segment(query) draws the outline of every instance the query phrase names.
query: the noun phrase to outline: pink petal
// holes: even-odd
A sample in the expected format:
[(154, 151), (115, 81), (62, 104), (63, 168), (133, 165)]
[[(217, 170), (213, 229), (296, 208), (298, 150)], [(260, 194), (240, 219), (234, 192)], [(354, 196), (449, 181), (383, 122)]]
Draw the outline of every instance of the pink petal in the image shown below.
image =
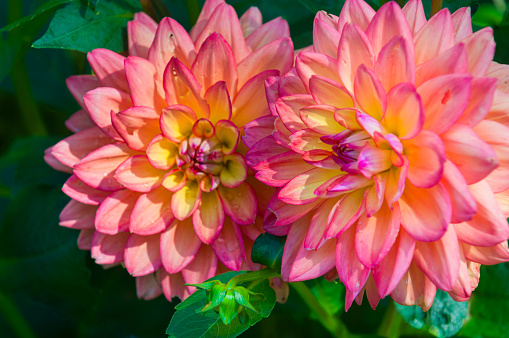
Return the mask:
[(238, 64), (238, 71), (239, 77), (238, 88), (242, 88), (249, 79), (262, 72), (268, 70), (278, 70), (282, 74), (286, 73), (293, 66), (293, 43), (289, 37), (281, 38), (269, 43), (253, 52)]
[(417, 93), (415, 87), (408, 83), (402, 83), (392, 88), (393, 89), (388, 93), (387, 100), (387, 110), (382, 121), (383, 125), (388, 132), (393, 133), (403, 140), (416, 137), (421, 131), (425, 122), (425, 111), (422, 100)]
[(283, 253), (282, 261), (281, 278), (285, 281), (289, 281), (289, 276), (295, 262), (295, 259), (301, 247), (302, 242), (306, 234), (307, 226), (311, 219), (311, 215), (306, 215), (295, 222), (292, 226), (285, 242), (285, 247)]
[(484, 180), (473, 185), (469, 185), (469, 189), (474, 197), (477, 204), (477, 212), (471, 220), (455, 225), (456, 232), (459, 240), (470, 245), (487, 247), (492, 246), (509, 239), (509, 225), (502, 211), (499, 206), (493, 193), (487, 182)]
[(262, 20), (262, 14), (258, 8), (253, 6), (248, 9), (239, 19), (244, 37), (248, 37), (251, 34), (262, 25), (263, 21)]
[(221, 120), (230, 120), (232, 112), (232, 105), (231, 101), (230, 96), (227, 89), (226, 82), (220, 80), (207, 90), (204, 96), (205, 99), (209, 105), (210, 109), (210, 113), (209, 120), (214, 124)]
[(90, 153), (74, 166), (74, 173), (81, 181), (94, 188), (106, 191), (114, 191), (122, 189), (124, 186), (114, 178), (114, 174), (119, 165), (131, 156), (137, 153), (131, 150), (124, 143), (115, 143), (106, 145)]
[(191, 71), (197, 79), (200, 79), (200, 83), (203, 85), (204, 89), (208, 89), (218, 81), (225, 81), (229, 92), (235, 93), (237, 88), (237, 65), (231, 48), (223, 37), (217, 33), (212, 33), (203, 43), (199, 51), (195, 61), (191, 69)]
[(122, 164), (121, 163), (115, 171), (115, 179), (129, 189), (140, 192), (148, 192), (153, 190), (160, 186), (166, 171), (154, 168), (150, 163), (145, 155), (138, 155), (127, 158)]
[(335, 27), (333, 27), (324, 21), (320, 19), (319, 14), (315, 18), (313, 28), (313, 47), (315, 52), (327, 55), (328, 56), (337, 59), (338, 55), (338, 44), (340, 40), (341, 35)]
[[(288, 280), (292, 282), (301, 281), (318, 278), (332, 269), (335, 265), (335, 254), (336, 240), (329, 240), (321, 247), (315, 250), (308, 250), (304, 247), (304, 243), (302, 242), (295, 258), (288, 276)], [(295, 226), (293, 226), (289, 236), (291, 236), (291, 233)]]
[(251, 166), (253, 166), (273, 156), (275, 156), (287, 151), (289, 150), (282, 146), (281, 147), (271, 135), (262, 139), (253, 146), (251, 148), (246, 155), (246, 163)]
[(147, 146), (153, 138), (161, 133), (159, 126), (159, 116), (153, 108), (143, 107), (132, 107), (122, 112), (116, 113), (112, 112), (111, 115), (112, 125), (129, 147), (135, 150), (145, 150)]
[(174, 297), (178, 297), (181, 301), (182, 300), (186, 299), (190, 294), (180, 273), (175, 274), (171, 274), (167, 273), (164, 269), (161, 269), (161, 285), (164, 294), (168, 301), (172, 301)]
[(433, 78), (443, 75), (458, 73), (467, 73), (468, 67), (468, 57), (465, 46), (464, 44), (460, 43), (419, 65), (416, 70), (416, 77), (415, 86), (418, 87), (423, 83)]
[[(294, 67), (281, 77), (280, 76), (279, 80), (276, 93), (280, 95), (275, 98), (271, 100), (271, 96), (275, 96), (269, 92), (268, 86), (267, 88), (267, 99), (269, 102), (269, 107), (279, 96), (287, 96), (299, 93), (303, 94), (307, 93), (306, 89), (299, 76), (295, 67)], [(277, 116), (277, 112), (273, 113), (275, 112), (271, 109), (273, 115)]]
[(437, 135), (432, 132), (425, 130), (416, 137), (405, 143), (405, 154), (409, 162), (408, 177), (409, 181), (414, 185), (421, 188), (429, 188), (435, 185), (441, 180), (443, 172), (443, 165), (446, 159), (444, 145), (441, 139)]
[(370, 178), (374, 175), (387, 170), (392, 167), (391, 159), (391, 150), (382, 149), (375, 147), (369, 143), (366, 143), (365, 147), (361, 151), (358, 158), (358, 167), (360, 171), (366, 178)]
[(164, 72), (163, 79), (163, 84), (166, 97), (166, 101), (169, 106), (175, 105), (177, 104), (186, 106), (196, 114), (197, 118), (208, 117), (209, 115), (209, 108), (205, 100), (202, 98), (201, 93), (202, 87), (188, 68), (176, 58), (172, 58)]
[(200, 34), (209, 21), (210, 17), (218, 5), (225, 3), (225, 0), (206, 0), (201, 11), (199, 16), (194, 26), (191, 30), (190, 35), (193, 41), (196, 41), (196, 39)]
[(403, 155), (403, 165), (400, 167), (393, 167), (389, 170), (388, 179), (387, 185), (385, 193), (385, 198), (389, 206), (392, 207), (392, 204), (400, 199), (405, 189), (406, 180), (409, 166), (407, 157)]
[(319, 198), (313, 193), (319, 186), (329, 179), (337, 175), (336, 170), (331, 170), (319, 168), (314, 168), (297, 176), (288, 182), (281, 190), (278, 195), (282, 202), (297, 205), (308, 204)]
[(187, 180), (182, 187), (177, 189), (172, 196), (171, 201), (171, 210), (174, 215), (176, 219), (181, 220), (181, 221), (187, 219), (198, 207), (201, 197), (202, 191), (200, 190), (198, 182), (193, 180)]
[(145, 194), (140, 195), (131, 213), (129, 225), (129, 232), (141, 235), (150, 235), (162, 232), (173, 222), (174, 217), (171, 211), (171, 204), (170, 202), (172, 193), (162, 187), (159, 188)]
[(64, 208), (60, 214), (59, 219), (59, 225), (62, 226), (74, 229), (85, 230), (87, 229), (94, 230), (94, 217), (97, 210), (97, 206), (85, 204), (79, 202), (75, 200), (71, 200)]
[(202, 195), (198, 209), (193, 213), (193, 226), (197, 236), (203, 243), (208, 244), (212, 243), (219, 235), (223, 227), (225, 217), (222, 203), (220, 198), (218, 192), (215, 190), (209, 193), (202, 193)]
[(256, 194), (253, 188), (246, 182), (235, 188), (227, 188), (219, 185), (219, 193), (226, 214), (236, 223), (240, 225), (249, 225), (255, 222), (258, 204)]
[(121, 190), (113, 193), (102, 202), (95, 217), (95, 225), (97, 230), (105, 234), (113, 235), (125, 231), (129, 228), (130, 217), (136, 202), (140, 195), (141, 194), (128, 190)]
[(271, 135), (274, 130), (275, 116), (269, 115), (254, 120), (245, 125), (244, 135), (242, 136), (242, 140), (245, 145), (249, 148), (253, 147), (258, 141), (266, 137)]
[(338, 236), (335, 253), (336, 267), (339, 277), (344, 284), (347, 290), (355, 294), (361, 290), (369, 276), (370, 270), (363, 265), (358, 259), (355, 248), (355, 228), (352, 227), (347, 230)]
[(379, 80), (374, 72), (363, 64), (361, 64), (357, 69), (357, 73), (355, 76), (354, 86), (355, 98), (361, 109), (376, 120), (380, 121), (386, 112), (387, 104), (386, 94), (381, 82)]
[(87, 92), (101, 86), (101, 85), (98, 79), (95, 75), (78, 75), (76, 76), (72, 76), (66, 79), (66, 83), (69, 90), (73, 96), (83, 109), (85, 107), (83, 97)]
[(192, 225), (191, 219), (190, 218), (183, 221), (174, 221), (160, 236), (160, 242), (162, 262), (166, 270), (170, 273), (175, 273), (179, 272), (189, 264), (196, 256), (202, 244), (202, 243), (196, 235)]
[(71, 132), (76, 133), (80, 132), (92, 127), (96, 126), (90, 117), (89, 113), (85, 109), (81, 109), (72, 115), (65, 121), (65, 125)]
[(444, 51), (450, 48), (454, 45), (454, 29), (451, 15), (448, 9), (443, 9), (434, 15), (422, 28), (415, 36), (415, 64), (419, 65), (435, 57)]
[(364, 194), (363, 190), (358, 190), (351, 193), (347, 194), (340, 200), (336, 204), (329, 214), (328, 227), (324, 235), (325, 239), (328, 239), (336, 237), (340, 235), (351, 227), (358, 219), (363, 212), (363, 208)]
[(297, 73), (306, 89), (309, 89), (309, 80), (313, 74), (327, 77), (339, 83), (343, 83), (337, 71), (337, 61), (333, 58), (320, 53), (308, 52), (302, 52), (296, 57), (295, 66)]
[(242, 263), (245, 258), (245, 251), (243, 239), (238, 225), (232, 222), (230, 218), (225, 218), (224, 225), (217, 238), (211, 244), (211, 246), (219, 260), (229, 269), (233, 271), (239, 271)]
[(373, 276), (379, 291), (379, 294), (382, 298), (393, 292), (393, 291), (407, 271), (412, 261), (415, 245), (415, 241), (404, 229), (400, 229), (400, 233), (391, 249), (373, 270)]
[(137, 295), (138, 299), (151, 300), (156, 298), (163, 293), (160, 283), (156, 277), (158, 273), (139, 277), (136, 277), (136, 287)]
[(497, 79), (497, 89), (505, 93), (509, 92), (509, 65), (501, 64), (495, 62), (491, 62), (490, 66), (486, 74), (487, 77), (493, 77)]
[(248, 56), (250, 51), (246, 43), (238, 17), (233, 7), (224, 3), (217, 5), (208, 21), (198, 36), (194, 39), (196, 48), (199, 49), (203, 43), (212, 33), (216, 32), (222, 35), (222, 36), (228, 43), (231, 46), (234, 53), (235, 59), (238, 63)]
[(439, 239), (443, 236), (447, 229), (451, 219), (451, 203), (444, 186), (440, 183), (428, 189), (419, 188), (407, 182), (404, 192), (399, 202), (401, 210), (401, 222), (406, 231), (414, 238), (419, 241), (428, 242), (435, 241)]
[(132, 106), (132, 102), (130, 96), (124, 92), (114, 88), (108, 88), (100, 87), (91, 91), (90, 91), (83, 97), (85, 106), (89, 113), (91, 118), (102, 131), (109, 136), (117, 140), (122, 140), (112, 125), (111, 118), (111, 111), (117, 112), (125, 110)]
[(158, 234), (150, 236), (142, 236), (134, 234), (131, 234), (127, 241), (124, 256), (124, 262), (127, 270), (133, 277), (143, 276), (152, 273), (157, 270), (162, 266), (159, 242), (161, 236)]
[[(248, 47), (253, 51), (254, 51), (276, 40), (281, 38), (290, 36), (289, 27), (287, 21), (280, 17), (272, 20), (262, 25), (261, 27), (257, 27), (254, 31), (246, 40)], [(261, 18), (260, 21), (261, 24)]]
[(107, 235), (96, 231), (93, 236), (91, 250), (91, 257), (95, 260), (96, 264), (106, 265), (107, 264), (113, 264), (121, 262), (124, 260), (124, 251), (129, 235), (130, 234), (125, 232), (114, 235)]
[(158, 79), (163, 74), (168, 63), (172, 57), (178, 58), (186, 67), (190, 67), (194, 61), (196, 54), (195, 47), (188, 34), (184, 28), (176, 21), (171, 18), (163, 18), (159, 24), (152, 44), (148, 53), (148, 60), (155, 66)]
[(90, 250), (91, 248), (93, 236), (95, 232), (95, 230), (91, 229), (83, 229), (82, 231), (81, 229), (79, 236), (78, 235), (77, 245), (80, 250)]
[(338, 19), (338, 31), (343, 33), (343, 29), (346, 24), (351, 22), (355, 24), (365, 31), (372, 19), (375, 14), (375, 12), (370, 5), (365, 2), (361, 0), (347, 0), (343, 6), (341, 13)]
[(469, 102), (463, 114), (457, 122), (462, 123), (472, 127), (476, 125), (484, 119), (490, 110), (496, 88), (496, 79), (490, 78), (474, 78), (471, 83), (471, 94)]
[(453, 226), (449, 226), (447, 230), (439, 240), (432, 242), (417, 242), (414, 255), (414, 259), (417, 265), (437, 287), (445, 291), (451, 290), (455, 284), (458, 278), (460, 263), (460, 256), (458, 240)]
[(334, 207), (338, 200), (333, 198), (328, 199), (318, 207), (311, 220), (307, 234), (303, 242), (303, 248), (306, 250), (316, 250), (324, 245), (327, 242), (324, 239), (325, 232), (327, 229), (329, 216)]
[(472, 35), (471, 12), (471, 7), (462, 7), (454, 12), (452, 15), (452, 20), (454, 28), (455, 40), (456, 43), (462, 40), (466, 37)]
[(109, 192), (101, 191), (88, 186), (81, 181), (73, 174), (66, 182), (63, 187), (62, 190), (64, 193), (73, 199), (85, 204), (94, 205), (98, 205), (106, 199), (110, 194)]
[(145, 13), (141, 12), (139, 13), (135, 13), (135, 19), (127, 23), (128, 38), (129, 54), (145, 58), (147, 58), (149, 49), (154, 39), (157, 28), (157, 23), (149, 16)]
[(238, 126), (242, 126), (255, 119), (264, 116), (270, 115), (269, 105), (266, 103), (265, 82), (268, 78), (278, 75), (278, 70), (266, 70), (249, 79), (240, 90), (235, 97), (232, 104), (232, 114), (231, 121)]
[(415, 80), (415, 65), (412, 45), (402, 37), (395, 37), (388, 42), (381, 50), (377, 58), (375, 65), (375, 72), (380, 80), (387, 93), (396, 85), (403, 82), (408, 82), (413, 83)]
[(493, 36), (493, 29), (490, 27), (486, 27), (461, 40), (465, 45), (467, 50), (469, 65), (468, 72), (474, 76), (479, 77), (484, 76), (490, 65), (493, 59), (495, 48), (495, 44)]
[[(190, 284), (194, 284), (201, 283), (210, 278), (216, 275), (216, 270), (218, 266), (218, 259), (209, 245), (203, 245), (198, 253), (191, 263), (184, 268), (181, 272), (183, 278), (186, 283)], [(187, 286), (188, 292), (193, 292), (196, 288)]]
[(131, 98), (134, 106), (144, 106), (154, 108), (159, 111), (166, 106), (164, 99), (160, 92), (157, 90), (155, 81), (156, 73), (156, 69), (152, 63), (146, 59), (134, 56), (129, 56), (125, 61), (125, 68), (126, 76), (131, 92)]
[(369, 218), (365, 214), (361, 215), (356, 226), (355, 241), (355, 249), (358, 259), (366, 268), (371, 269), (378, 265), (381, 260), (386, 256), (396, 240), (400, 227), (400, 213), (398, 205), (396, 203), (391, 210), (384, 204), (380, 210)]
[(383, 5), (376, 13), (366, 30), (366, 34), (371, 42), (373, 50), (373, 55), (376, 57), (384, 46), (395, 36), (401, 36), (409, 42), (413, 41), (412, 34), (405, 17), (399, 5), (393, 2), (390, 2)]
[(353, 99), (349, 92), (340, 84), (335, 81), (323, 76), (313, 75), (309, 82), (309, 88), (312, 95), (314, 99), (318, 104), (334, 106), (334, 107), (341, 108), (354, 107)]
[(472, 77), (468, 75), (458, 74), (452, 74), (439, 76), (427, 81), (416, 89), (421, 98), (425, 108), (426, 118), (424, 124), (424, 128), (433, 131), (439, 135), (448, 130), (461, 116), (468, 104), (471, 92), (471, 81)]
[(462, 301), (466, 301), (469, 299), (472, 292), (471, 278), (465, 257), (463, 251), (462, 246), (459, 247), (460, 255), (460, 260), (459, 275), (455, 285), (449, 293), (454, 300), (458, 302)]
[(316, 103), (311, 95), (302, 95), (298, 94), (298, 95), (283, 97), (279, 98), (276, 102), (276, 106), (279, 116), (286, 127), (290, 132), (295, 132), (306, 128), (306, 125), (302, 121), (299, 113), (301, 108), (312, 105)]
[(284, 203), (280, 201), (276, 193), (269, 203), (268, 209), (274, 213), (277, 219), (274, 225), (276, 226), (281, 226), (292, 223), (305, 215), (323, 202), (319, 200), (308, 204), (296, 206), (289, 204)]
[(494, 121), (484, 120), (479, 123), (474, 129), (481, 139), (488, 143), (495, 152), (499, 165), (487, 178), (487, 180), (493, 191), (497, 193), (504, 191), (509, 188), (509, 128), (505, 125)]
[(442, 135), (442, 139), (446, 148), (447, 158), (457, 165), (466, 180), (467, 184), (472, 184), (481, 180), (491, 173), (498, 165), (496, 153), (490, 145), (482, 140), (471, 128), (462, 124), (454, 124), (447, 132)]
[(263, 161), (252, 167), (253, 169), (257, 170), (256, 178), (270, 186), (281, 187), (296, 176), (301, 174), (306, 171), (311, 169), (314, 167), (302, 161), (302, 155), (294, 152), (289, 151), (271, 157), (264, 161)]
[(97, 149), (114, 142), (114, 141), (106, 135), (97, 127), (92, 127), (90, 128), (70, 136), (59, 142), (51, 148), (51, 155), (62, 164), (71, 168), (90, 153)]
[(124, 68), (124, 63), (125, 57), (122, 56), (108, 49), (98, 48), (87, 54), (87, 58), (95, 75), (99, 80), (103, 87), (112, 87), (124, 92), (129, 93), (129, 88), (126, 80)]
[(419, 305), (423, 311), (427, 311), (431, 306), (435, 297), (437, 287), (431, 281), (423, 272), (419, 270), (415, 263), (412, 263), (407, 272), (401, 279), (399, 283), (391, 294), (391, 296), (396, 303), (403, 305)]
[(354, 81), (358, 67), (364, 64), (367, 68), (372, 69), (374, 64), (374, 56), (372, 48), (368, 38), (362, 29), (354, 24), (347, 24), (344, 29), (339, 42), (339, 49), (337, 66), (338, 72), (342, 82), (349, 91), (353, 93)]
[(343, 131), (345, 129), (335, 120), (336, 112), (335, 107), (327, 105), (312, 105), (314, 106), (309, 106), (300, 110), (300, 114), (301, 120), (305, 123), (307, 127), (319, 134), (326, 135), (337, 134)]
[(448, 160), (444, 164), (444, 168), (442, 181), (451, 199), (452, 213), (451, 223), (459, 223), (465, 221), (471, 220), (477, 212), (477, 205), (475, 200), (469, 190), (466, 182), (463, 176), (455, 164)]
[(402, 9), (402, 10), (406, 18), (413, 36), (415, 36), (417, 33), (427, 21), (424, 11), (422, 3), (420, 0), (409, 0)]
[(507, 241), (503, 241), (503, 242), (491, 247), (480, 247), (474, 246), (464, 243), (462, 243), (463, 248), (465, 256), (467, 260), (479, 263), (485, 265), (490, 265), (502, 263), (509, 261), (509, 250), (508, 246)]

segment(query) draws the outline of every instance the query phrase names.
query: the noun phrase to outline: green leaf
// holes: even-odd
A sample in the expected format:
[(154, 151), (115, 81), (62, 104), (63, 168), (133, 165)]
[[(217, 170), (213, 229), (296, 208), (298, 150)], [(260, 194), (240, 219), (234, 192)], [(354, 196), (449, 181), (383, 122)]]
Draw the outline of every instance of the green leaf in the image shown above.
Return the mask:
[(61, 5), (73, 1), (71, 0), (53, 0), (46, 2), (38, 8), (35, 12), (12, 23), (0, 29), (0, 32), (9, 31), (16, 28), (20, 26), (28, 23), (38, 16), (46, 12), (50, 12), (56, 10)]
[(276, 271), (280, 272), (283, 253), (286, 237), (275, 236), (271, 234), (267, 233), (263, 233), (257, 237), (253, 245), (251, 253), (251, 258), (253, 262), (262, 264)]
[(88, 5), (91, 10), (95, 13), (98, 14), (98, 11), (96, 9), (98, 4), (100, 0), (88, 0)]
[[(245, 286), (249, 291), (263, 294), (265, 298), (254, 304), (259, 313), (257, 313), (245, 308), (248, 318), (244, 326), (240, 321), (239, 316), (236, 316), (229, 325), (224, 325), (218, 313), (214, 311), (200, 312), (207, 302), (206, 290), (198, 290), (176, 307), (177, 311), (172, 318), (166, 332), (171, 337), (193, 338), (198, 337), (236, 337), (261, 320), (269, 316), (275, 304), (276, 298), (274, 290), (269, 286), (269, 281), (266, 279), (260, 282), (256, 281)], [(219, 280), (223, 283), (227, 283), (233, 277), (240, 274), (239, 272), (229, 272), (212, 278), (209, 280)]]
[(437, 290), (435, 298), (431, 307), (428, 312), (424, 312), (417, 306), (404, 306), (394, 303), (397, 309), (407, 323), (414, 328), (425, 330), (437, 337), (451, 337), (460, 331), (468, 315), (468, 306), (467, 302), (455, 302), (445, 291)]
[(50, 24), (47, 32), (38, 40), (32, 46), (36, 48), (51, 48), (70, 49), (87, 52), (97, 48), (104, 48), (116, 51), (120, 51), (125, 50), (123, 40), (124, 35), (127, 22), (133, 18), (133, 13), (142, 10), (137, 0), (104, 0), (97, 4), (96, 12), (92, 11), (88, 6), (82, 6), (79, 0), (74, 0), (69, 4), (56, 12), (54, 17)]
[(470, 318), (461, 331), (460, 335), (471, 337), (500, 337), (507, 336), (509, 329), (509, 321), (507, 321), (507, 313), (509, 313), (509, 289), (507, 285), (509, 278), (509, 263), (505, 263), (491, 266), (483, 266), (481, 270), (481, 276), (479, 285), (472, 294), (470, 304)]

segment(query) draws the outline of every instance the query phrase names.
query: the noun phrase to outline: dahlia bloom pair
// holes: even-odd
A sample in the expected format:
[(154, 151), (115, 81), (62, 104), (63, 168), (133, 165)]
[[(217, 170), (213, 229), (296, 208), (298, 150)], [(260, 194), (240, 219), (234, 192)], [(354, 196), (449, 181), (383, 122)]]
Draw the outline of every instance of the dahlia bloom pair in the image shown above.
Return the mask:
[(134, 20), (128, 23), (129, 53), (128, 58), (108, 50), (97, 49), (88, 54), (88, 60), (95, 75), (72, 76), (66, 84), (82, 108), (67, 121), (66, 125), (74, 134), (47, 150), (45, 160), (55, 168), (72, 174), (62, 189), (72, 199), (60, 215), (60, 225), (81, 230), (78, 242), (79, 247), (90, 251), (97, 264), (108, 266), (123, 263), (130, 274), (135, 277), (139, 298), (151, 299), (163, 293), (170, 301), (174, 296), (184, 299), (195, 289), (184, 283), (200, 283), (213, 276), (229, 270), (257, 270), (261, 266), (250, 261), (250, 252), (253, 242), (262, 231), (261, 217), (272, 192), (250, 177), (244, 156), (247, 150), (240, 139), (245, 124), (255, 118), (271, 114), (265, 99), (264, 83), (267, 78), (287, 72), (293, 65), (293, 47), (287, 22), (279, 18), (262, 25), (261, 12), (256, 8), (251, 8), (239, 19), (233, 8), (220, 0), (208, 0), (189, 35), (174, 19), (165, 18), (158, 25), (144, 13), (135, 14)]
[(400, 304), (421, 306), (425, 310), (430, 307), (438, 287), (460, 302), (468, 299), (478, 283), (480, 265), (509, 261), (508, 238), (509, 194), (509, 94), (507, 66), (492, 62), (495, 45), (490, 27), (473, 34), (468, 7), (451, 14), (446, 8), (427, 21), (420, 0), (410, 0), (403, 9), (391, 1), (375, 12), (362, 0), (347, 0), (339, 17), (319, 12), (315, 19), (313, 44), (295, 57), (286, 22), (279, 18), (262, 25), (260, 12), (253, 7), (239, 19), (232, 7), (219, 0), (208, 0), (190, 34), (172, 19), (166, 18), (158, 25), (141, 12), (128, 24), (129, 58), (106, 50), (94, 50), (88, 58), (95, 75), (71, 76), (67, 85), (83, 109), (70, 118), (66, 124), (74, 134), (47, 150), (46, 159), (51, 166), (73, 174), (62, 190), (73, 199), (61, 213), (61, 225), (81, 230), (78, 246), (89, 250), (97, 263), (107, 266), (122, 262), (137, 281), (138, 296), (149, 299), (164, 293), (167, 298), (184, 298), (194, 290), (183, 283), (199, 283), (226, 270), (259, 269), (249, 260), (252, 241), (264, 230), (277, 235), (288, 235), (283, 256), (282, 279), (292, 282), (320, 277), (340, 278), (347, 288), (347, 308), (365, 293), (373, 308), (387, 294)]
[(267, 97), (272, 114), (247, 124), (244, 141), (250, 148), (246, 158), (261, 182), (278, 189), (268, 206), (264, 221), (265, 230), (275, 235), (288, 235), (283, 256), (282, 278), (290, 282), (312, 279), (324, 275), (329, 278), (339, 278), (347, 287), (346, 308), (355, 300), (361, 302), (365, 291), (372, 307), (389, 294), (398, 304), (419, 305), (426, 311), (432, 304), (437, 288), (446, 291), (457, 301), (467, 301), (478, 283), (480, 264), (494, 264), (508, 261), (509, 171), (509, 67), (492, 62), (495, 48), (492, 29), (488, 27), (472, 34), (469, 8), (462, 8), (452, 14), (445, 8), (427, 21), (420, 0), (410, 0), (402, 9), (394, 2), (387, 3), (376, 12), (362, 0), (347, 0), (339, 17), (318, 12), (314, 24), (313, 50), (298, 54), (294, 67), (286, 75), (267, 79)]

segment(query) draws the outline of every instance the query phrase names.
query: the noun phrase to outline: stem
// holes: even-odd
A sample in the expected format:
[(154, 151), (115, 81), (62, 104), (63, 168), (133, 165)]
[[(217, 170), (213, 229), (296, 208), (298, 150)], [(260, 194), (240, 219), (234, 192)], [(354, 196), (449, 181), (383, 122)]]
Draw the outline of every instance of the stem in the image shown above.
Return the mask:
[(433, 16), (442, 9), (442, 0), (432, 0), (431, 7), (431, 11), (430, 15), (431, 17)]
[(400, 332), (400, 328), (402, 321), (402, 317), (398, 312), (393, 302), (391, 301), (384, 315), (381, 326), (379, 328), (377, 334), (384, 337), (394, 338), (399, 337)]
[(0, 290), (0, 313), (3, 313), (4, 317), (6, 321), (11, 327), (15, 335), (21, 338), (35, 338), (36, 336), (30, 328), (30, 327), (12, 301)]
[(257, 271), (250, 272), (245, 274), (238, 275), (234, 277), (229, 281), (227, 285), (227, 289), (231, 289), (235, 287), (237, 284), (249, 281), (266, 279), (278, 276), (280, 275), (276, 272), (267, 268), (261, 270)]
[(334, 316), (329, 313), (323, 308), (318, 300), (309, 289), (304, 282), (289, 283), (297, 292), (309, 307), (311, 311), (315, 314), (318, 320), (334, 337), (346, 337), (351, 336), (346, 327), (338, 318)]
[[(28, 132), (34, 135), (38, 135), (42, 136), (47, 135), (47, 131), (42, 119), (36, 102), (35, 102), (31, 88), (27, 70), (25, 63), (26, 54), (30, 46), (30, 40), (27, 40), (25, 36), (20, 36), (20, 31), (14, 30), (9, 33), (9, 40), (23, 40), (20, 50), (16, 56), (16, 60), (13, 65), (11, 71), (11, 77), (16, 97), (19, 107), (22, 119)], [(8, 22), (14, 22), (22, 17), (22, 1), (16, 0), (9, 0), (8, 13)]]
[(197, 0), (186, 0), (186, 3), (188, 11), (189, 18), (191, 26), (194, 26), (198, 18), (200, 11), (199, 1)]

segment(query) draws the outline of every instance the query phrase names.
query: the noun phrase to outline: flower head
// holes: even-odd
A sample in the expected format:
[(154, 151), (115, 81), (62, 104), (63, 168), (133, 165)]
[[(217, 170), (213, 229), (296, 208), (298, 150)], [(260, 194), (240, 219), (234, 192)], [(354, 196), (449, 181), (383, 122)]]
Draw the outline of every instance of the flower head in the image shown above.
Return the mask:
[(360, 302), (365, 289), (370, 303), (374, 308), (380, 299), (388, 295), (401, 304), (430, 308), (437, 288), (447, 291), (457, 301), (467, 300), (479, 281), (479, 264), (494, 264), (509, 260), (507, 244), (509, 228), (506, 218), (509, 214), (509, 107), (507, 81), (509, 67), (492, 62), (495, 46), (491, 27), (472, 33), (469, 8), (463, 8), (452, 14), (445, 8), (427, 21), (420, 0), (410, 0), (402, 10), (394, 1), (384, 4), (376, 14), (363, 0), (347, 0), (339, 17), (319, 12), (315, 18), (313, 52), (300, 53), (293, 68), (283, 77), (267, 79), (267, 94), (273, 116), (260, 118), (247, 126), (244, 141), (251, 148), (246, 157), (259, 180), (279, 189), (269, 204), (264, 229), (276, 235), (288, 235), (283, 257), (282, 278), (289, 281), (307, 280), (326, 274), (333, 277), (336, 273), (347, 288), (347, 309), (355, 298)]
[(286, 22), (279, 17), (263, 25), (260, 11), (256, 8), (249, 9), (239, 20), (233, 8), (222, 1), (207, 0), (196, 24), (189, 34), (172, 18), (164, 18), (158, 25), (144, 13), (135, 14), (134, 21), (128, 22), (129, 54), (127, 58), (105, 49), (96, 49), (87, 55), (95, 75), (73, 76), (67, 80), (68, 87), (82, 108), (67, 121), (67, 125), (75, 134), (61, 141), (47, 151), (46, 160), (53, 167), (73, 174), (62, 188), (72, 199), (60, 215), (61, 225), (81, 230), (78, 245), (83, 249), (89, 249), (96, 262), (107, 266), (122, 263), (137, 280), (138, 296), (149, 299), (164, 293), (169, 300), (176, 295), (182, 299), (195, 289), (183, 283), (200, 283), (222, 271), (260, 268), (250, 261), (250, 247), (261, 230), (261, 220), (256, 222), (259, 203), (263, 208), (263, 194), (269, 190), (261, 189), (256, 193), (251, 184), (259, 184), (249, 177), (244, 155), (246, 149), (240, 138), (246, 122), (271, 113), (265, 100), (264, 82), (267, 78), (289, 70), (293, 63), (293, 47)]

